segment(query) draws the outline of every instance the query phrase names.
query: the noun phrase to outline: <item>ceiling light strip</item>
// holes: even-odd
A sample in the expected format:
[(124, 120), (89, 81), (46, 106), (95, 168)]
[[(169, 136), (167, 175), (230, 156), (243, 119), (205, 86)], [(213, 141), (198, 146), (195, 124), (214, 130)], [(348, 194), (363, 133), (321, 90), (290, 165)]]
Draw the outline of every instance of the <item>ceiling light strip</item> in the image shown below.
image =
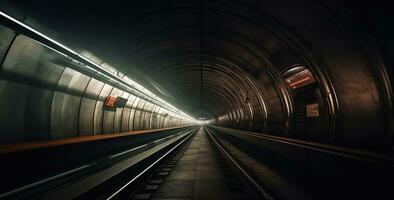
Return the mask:
[[(111, 82), (114, 82), (114, 85), (123, 87), (130, 91), (133, 94), (139, 97), (152, 103), (160, 106), (168, 110), (176, 113), (192, 120), (196, 120), (194, 118), (181, 111), (167, 102), (163, 100), (136, 82), (128, 78), (132, 83), (127, 82), (110, 71), (91, 60), (73, 50), (49, 37), (29, 26), (5, 13), (0, 10), (1, 21), (7, 24), (30, 37), (35, 40), (54, 50), (62, 55), (70, 58), (74, 61), (80, 62), (86, 69), (83, 70), (89, 70), (94, 75), (103, 77)], [(142, 88), (145, 92), (137, 88), (137, 87)]]

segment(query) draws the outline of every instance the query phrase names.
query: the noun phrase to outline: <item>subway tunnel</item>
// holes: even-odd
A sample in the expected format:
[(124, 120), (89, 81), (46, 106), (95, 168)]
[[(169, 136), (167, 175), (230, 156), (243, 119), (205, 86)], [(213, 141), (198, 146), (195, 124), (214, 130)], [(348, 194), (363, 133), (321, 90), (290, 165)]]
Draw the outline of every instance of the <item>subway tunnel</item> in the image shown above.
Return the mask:
[(389, 2), (381, 1), (366, 2), (346, 0), (184, 0), (88, 1), (2, 0), (0, 6), (0, 199), (393, 199), (394, 162), (393, 77), (394, 47), (394, 16)]

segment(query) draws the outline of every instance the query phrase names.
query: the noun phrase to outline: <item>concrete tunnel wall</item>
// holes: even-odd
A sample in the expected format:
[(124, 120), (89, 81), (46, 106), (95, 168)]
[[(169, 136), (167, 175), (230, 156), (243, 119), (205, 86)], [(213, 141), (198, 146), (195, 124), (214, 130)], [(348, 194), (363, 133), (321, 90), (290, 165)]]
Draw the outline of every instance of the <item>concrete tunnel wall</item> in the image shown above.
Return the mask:
[[(127, 47), (128, 56), (137, 68), (169, 91), (178, 98), (177, 107), (189, 102), (188, 113), (199, 113), (200, 86), (203, 86), (203, 113), (215, 120), (217, 125), (281, 136), (341, 145), (377, 149), (391, 149), (393, 145), (393, 115), (392, 68), (393, 59), (390, 27), (380, 22), (383, 18), (371, 12), (355, 8), (353, 3), (309, 0), (228, 1), (212, 0), (208, 1), (184, 1), (168, 5), (164, 3), (153, 4), (140, 2), (134, 7), (119, 5), (120, 9), (118, 13), (129, 13), (131, 21), (125, 21), (134, 25), (132, 30), (115, 27), (134, 37), (122, 38), (121, 42), (133, 44)], [(46, 108), (32, 108), (33, 98), (23, 101), (29, 109), (36, 109), (34, 113), (52, 113), (52, 106), (57, 113), (76, 102), (73, 113), (84, 113), (83, 120), (63, 124), (62, 114), (54, 114), (55, 119), (40, 118), (38, 114), (30, 116), (25, 108), (18, 108), (16, 112), (5, 106), (3, 116), (14, 114), (18, 120), (5, 119), (3, 125), (8, 134), (15, 135), (20, 139), (24, 138), (25, 130), (38, 130), (29, 132), (34, 134), (25, 137), (40, 138), (38, 132), (47, 136), (52, 134), (52, 126), (58, 129), (55, 137), (60, 137), (67, 129), (67, 134), (103, 133), (112, 130), (120, 130), (118, 124), (104, 118), (118, 119), (119, 112), (101, 114), (96, 108), (88, 108), (93, 112), (80, 112), (79, 108), (98, 98), (100, 103), (105, 94), (114, 93), (122, 96), (122, 92), (102, 85), (103, 94), (97, 92), (89, 78), (82, 75), (75, 75), (73, 82), (58, 74), (59, 81), (64, 85), (78, 83), (75, 89), (77, 94), (74, 100), (68, 96), (63, 101), (53, 87), (48, 98), (59, 103)], [(295, 105), (295, 93), (285, 85), (282, 74), (295, 66), (303, 66), (311, 71), (316, 81), (316, 97), (321, 115), (311, 124), (307, 124), (308, 134), (301, 134), (294, 131), (297, 112)], [(8, 10), (43, 30), (49, 22), (34, 10), (43, 5), (37, 3), (36, 8), (25, 7), (25, 10), (10, 6)], [(93, 5), (79, 5), (82, 13), (88, 8), (105, 12), (108, 8), (97, 3)], [(202, 27), (204, 48), (191, 44), (199, 39), (196, 35), (200, 34), (200, 23), (205, 27)], [(110, 21), (96, 22), (104, 33), (114, 24)], [(53, 34), (66, 40), (73, 34), (59, 31)], [(106, 40), (108, 36), (102, 36), (101, 41), (106, 45), (122, 46), (121, 44)], [(81, 18), (81, 23), (94, 24), (96, 18)], [(200, 63), (203, 59), (203, 84), (200, 85)], [(202, 23), (198, 19), (201, 5), (203, 12)], [(7, 101), (14, 102), (19, 98), (11, 95)], [(85, 96), (91, 91), (95, 91), (90, 99)], [(89, 41), (88, 33), (80, 37)], [(98, 57), (104, 56), (113, 52), (105, 52)], [(119, 9), (115, 4), (109, 9)], [(140, 108), (144, 103), (136, 103)], [(32, 119), (39, 121), (36, 125)], [(8, 95), (2, 92), (1, 97)], [(244, 101), (247, 96), (250, 102)], [(3, 31), (2, 35), (10, 34)]]
[[(24, 35), (16, 35), (13, 30), (0, 25), (0, 33), (2, 37), (0, 44), (0, 56), (2, 62), (0, 88), (0, 128), (1, 132), (0, 143), (10, 143), (58, 139), (70, 137), (126, 132), (134, 130), (145, 130), (180, 126), (191, 124), (190, 120), (145, 100), (91, 77), (85, 75), (68, 67), (71, 63), (60, 63), (56, 60), (62, 55)], [(118, 108), (114, 111), (105, 110), (103, 106), (105, 99), (108, 95), (124, 97), (127, 101), (125, 108)]]
[[(248, 33), (253, 40), (262, 39), (258, 43), (269, 60), (271, 68), (265, 67), (266, 72), (262, 72), (253, 78), (254, 85), (261, 90), (257, 92), (263, 96), (267, 109), (266, 129), (268, 134), (274, 134), (282, 136), (361, 147), (390, 149), (392, 145), (392, 93), (390, 83), (391, 74), (388, 67), (391, 59), (383, 60), (382, 52), (376, 49), (378, 45), (371, 38), (368, 25), (354, 17), (350, 11), (333, 3), (310, 1), (269, 1), (258, 5), (258, 11), (268, 14), (266, 18), (248, 18), (243, 21), (237, 22), (229, 17), (228, 20), (235, 24), (242, 23), (244, 30), (253, 19), (255, 24), (253, 30), (259, 30), (258, 34)], [(294, 106), (291, 111), (286, 111), (285, 98), (289, 95), (289, 103), (294, 105), (293, 92), (284, 86), (279, 74), (290, 68), (299, 64), (304, 66), (313, 72), (321, 92), (319, 102), (322, 115), (319, 124), (320, 128), (314, 128), (313, 135), (303, 136), (297, 136), (285, 130), (293, 127), (286, 127), (286, 121), (294, 121)], [(248, 109), (235, 108), (218, 117), (218, 125), (250, 130), (254, 127), (246, 127), (240, 123), (251, 120), (242, 113), (247, 113)], [(252, 110), (258, 110), (263, 106), (257, 102), (253, 95), (251, 99)], [(254, 11), (246, 8), (237, 13), (249, 13)], [(248, 55), (240, 55), (255, 61)], [(256, 117), (260, 119), (264, 117)]]
[[(267, 14), (273, 21), (265, 19), (247, 19), (255, 22), (253, 30), (260, 29), (258, 33), (248, 36), (254, 40), (262, 39), (258, 43), (268, 58), (272, 69), (266, 67), (266, 72), (260, 72), (259, 76), (254, 77), (254, 84), (261, 89), (260, 93), (264, 96), (267, 107), (267, 132), (290, 137), (291, 133), (286, 132), (285, 121), (294, 119), (292, 111), (286, 112), (284, 97), (290, 95), (289, 104), (293, 103), (291, 91), (281, 84), (280, 74), (293, 66), (300, 64), (310, 69), (318, 80), (319, 87), (321, 91), (320, 110), (327, 115), (325, 121), (320, 125), (324, 128), (315, 131), (316, 136), (297, 137), (301, 139), (309, 139), (326, 142), (380, 147), (392, 145), (392, 94), (388, 69), (389, 59), (384, 62), (376, 44), (370, 39), (371, 35), (366, 31), (369, 27), (356, 19), (349, 10), (327, 2), (321, 3), (313, 1), (272, 1), (259, 5), (259, 11)], [(251, 130), (254, 128), (240, 126), (240, 121), (249, 121), (243, 114), (248, 112), (246, 108), (241, 109), (237, 108), (225, 113), (218, 118), (219, 125)], [(261, 105), (256, 107), (256, 98), (251, 98), (252, 110), (260, 109)], [(242, 23), (245, 29), (249, 22), (245, 20), (237, 23)], [(234, 19), (227, 19), (234, 22)]]

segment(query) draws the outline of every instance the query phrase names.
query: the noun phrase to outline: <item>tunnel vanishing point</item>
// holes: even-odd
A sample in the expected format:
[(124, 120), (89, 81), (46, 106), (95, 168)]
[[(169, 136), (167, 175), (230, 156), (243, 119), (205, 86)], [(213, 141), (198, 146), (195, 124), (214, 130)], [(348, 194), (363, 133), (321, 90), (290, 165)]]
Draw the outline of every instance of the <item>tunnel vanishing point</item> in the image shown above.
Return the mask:
[(0, 7), (0, 199), (276, 199), (394, 199), (394, 120), (393, 116), (394, 46), (394, 15), (389, 1), (317, 0), (178, 0), (90, 1), (2, 0)]

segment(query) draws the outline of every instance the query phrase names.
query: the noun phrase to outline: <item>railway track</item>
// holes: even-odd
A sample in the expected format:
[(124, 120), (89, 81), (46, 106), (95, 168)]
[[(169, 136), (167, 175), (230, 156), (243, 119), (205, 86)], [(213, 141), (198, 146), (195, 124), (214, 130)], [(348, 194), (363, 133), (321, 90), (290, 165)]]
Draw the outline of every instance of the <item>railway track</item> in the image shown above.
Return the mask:
[(94, 193), (96, 194), (92, 196), (98, 197), (102, 196), (102, 193), (108, 193), (107, 186), (121, 181), (126, 178), (134, 176), (139, 173), (142, 169), (146, 169), (148, 164), (162, 156), (170, 149), (174, 148), (177, 144), (194, 134), (197, 129), (196, 127), (192, 127), (159, 137), (136, 145), (132, 145), (128, 148), (124, 148), (119, 151), (114, 151), (104, 154), (101, 158), (92, 160), (74, 168), (68, 169), (59, 173), (42, 178), (30, 183), (13, 189), (0, 194), (0, 199), (71, 199), (87, 197)]
[[(141, 174), (134, 177), (130, 177), (128, 181), (111, 194), (101, 197), (101, 199), (164, 199), (168, 198), (199, 199), (209, 198), (210, 199), (273, 199), (237, 162), (225, 149), (208, 129), (201, 127), (195, 135), (187, 137), (175, 147), (168, 150), (165, 155), (154, 161), (152, 165), (144, 171), (145, 175)], [(137, 183), (137, 179), (142, 176), (146, 178)], [(162, 163), (159, 165), (154, 166), (154, 164)]]
[(84, 165), (10, 191), (6, 193), (1, 194), (0, 199), (90, 199), (157, 199), (168, 198), (201, 199), (207, 198), (212, 199), (273, 199), (237, 162), (226, 150), (210, 130), (204, 127), (194, 127), (124, 150), (120, 152), (114, 152)]

